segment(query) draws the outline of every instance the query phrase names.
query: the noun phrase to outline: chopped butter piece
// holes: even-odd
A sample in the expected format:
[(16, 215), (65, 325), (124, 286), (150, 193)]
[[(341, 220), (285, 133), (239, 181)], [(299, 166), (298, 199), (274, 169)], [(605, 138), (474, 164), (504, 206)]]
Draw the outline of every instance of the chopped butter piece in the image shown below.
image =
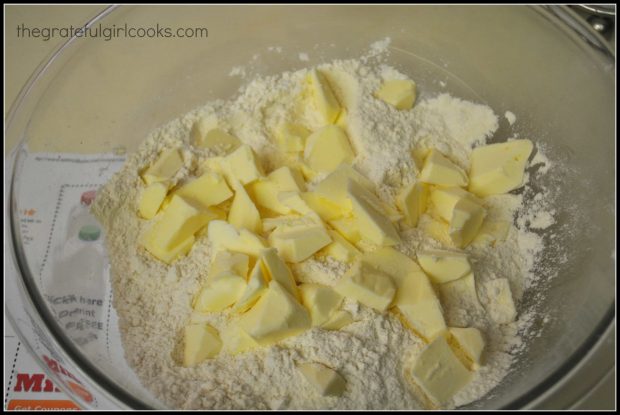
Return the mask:
[(319, 363), (305, 363), (297, 365), (297, 368), (307, 381), (323, 396), (341, 396), (344, 392), (346, 388), (346, 380), (334, 370)]
[(270, 180), (258, 180), (248, 186), (249, 191), (256, 202), (257, 205), (268, 209), (278, 214), (283, 215), (289, 214), (292, 209), (281, 202), (278, 196), (281, 191), (277, 183)]
[(416, 181), (403, 188), (397, 197), (396, 200), (397, 205), (404, 214), (405, 220), (409, 226), (416, 227), (420, 216), (427, 210), (428, 190), (428, 186), (420, 181)]
[(477, 235), (472, 242), (472, 245), (483, 246), (487, 246), (489, 245), (494, 246), (498, 242), (504, 241), (507, 237), (510, 230), (511, 224), (510, 222), (501, 220), (495, 221), (485, 220), (482, 225)]
[[(439, 291), (443, 302), (447, 304), (458, 304), (460, 310), (466, 310), (469, 315), (474, 315), (484, 311), (479, 301), (476, 289), (475, 277), (473, 273), (470, 273), (456, 280), (447, 283), (439, 284)], [(449, 321), (453, 323), (451, 317), (453, 316), (447, 316)], [(458, 321), (458, 323), (463, 323), (462, 321)]]
[(321, 328), (328, 330), (339, 330), (344, 327), (354, 322), (352, 315), (348, 311), (340, 310), (336, 310), (332, 315), (326, 322), (321, 325)]
[(260, 252), (266, 247), (265, 243), (260, 237), (245, 229), (237, 231), (235, 227), (224, 221), (220, 220), (214, 220), (209, 223), (208, 232), (208, 239), (216, 250), (221, 249), (244, 253), (256, 258), (260, 256)]
[(323, 73), (313, 68), (309, 73), (307, 78), (314, 104), (323, 117), (325, 124), (333, 124), (337, 119), (341, 111), (341, 107), (328, 81)]
[(375, 186), (371, 182), (358, 172), (349, 164), (343, 163), (338, 167), (324, 179), (315, 186), (314, 192), (330, 201), (341, 208), (345, 212), (351, 212), (352, 206), (347, 190), (348, 181), (352, 180), (356, 182), (364, 188), (372, 192)]
[[(278, 195), (278, 200), (293, 211), (303, 215), (317, 215), (308, 205), (302, 198), (299, 192), (295, 191), (287, 191), (285, 192), (280, 192)], [(320, 221), (320, 217), (316, 219)]]
[(281, 230), (277, 229), (269, 235), (269, 241), (271, 245), (277, 249), (279, 253), (285, 261), (295, 263), (303, 261), (330, 243), (331, 239), (325, 228), (320, 225), (308, 225), (301, 227), (296, 227), (289, 230)]
[(193, 146), (201, 147), (202, 142), (208, 132), (218, 127), (218, 120), (216, 114), (210, 114), (200, 118), (194, 122), (190, 131), (190, 138)]
[(293, 275), (288, 267), (280, 257), (276, 249), (274, 248), (269, 248), (261, 251), (261, 260), (264, 267), (263, 273), (267, 278), (269, 280), (276, 280), (292, 295), (299, 300), (299, 292)]
[(462, 328), (450, 327), (449, 332), (451, 336), (449, 343), (453, 345), (453, 349), (456, 355), (461, 358), (465, 365), (472, 370), (477, 370), (480, 366), (480, 358), (484, 348), (485, 344), (482, 334), (477, 328)]
[(183, 365), (186, 367), (191, 367), (200, 363), (209, 358), (215, 357), (220, 351), (222, 344), (217, 330), (208, 324), (201, 323), (199, 324), (191, 324), (185, 327), (184, 336), (184, 344)]
[(280, 191), (294, 191), (301, 192), (305, 191), (305, 184), (302, 173), (298, 169), (284, 166), (273, 171), (267, 176), (269, 180), (277, 184)]
[(335, 124), (344, 130), (346, 130), (347, 126), (347, 116), (348, 116), (347, 112), (345, 108), (342, 108), (340, 113), (335, 123)]
[(508, 279), (504, 278), (498, 278), (498, 279), (487, 281), (483, 284), (483, 291), (482, 291), (486, 298), (485, 306), (492, 320), (499, 324), (506, 324), (515, 321), (517, 313)]
[(304, 150), (306, 138), (312, 133), (308, 129), (301, 125), (287, 122), (283, 122), (276, 131), (276, 142), (279, 148), (284, 152), (290, 153), (301, 152)]
[[(195, 241), (195, 236), (191, 235), (186, 239), (180, 242), (176, 245), (169, 249), (164, 248), (155, 243), (146, 242), (144, 245), (147, 250), (153, 255), (165, 263), (170, 264), (179, 257), (187, 254), (191, 249)], [(148, 241), (148, 238), (145, 239)]]
[(235, 191), (235, 195), (228, 215), (228, 222), (238, 229), (246, 229), (257, 234), (262, 231), (262, 223), (259, 212), (243, 186), (235, 180), (233, 186)]
[(416, 83), (410, 80), (386, 80), (375, 94), (378, 98), (391, 105), (397, 109), (402, 110), (411, 109), (416, 99)]
[(502, 143), (493, 144), (475, 148), (471, 154), (469, 175), (470, 179), (469, 190), (482, 197), (492, 195), (506, 193), (521, 186), (523, 182), (524, 170), (529, 157), (533, 149), (532, 141), (525, 139), (520, 139)]
[(433, 207), (433, 213), (449, 223), (452, 219), (455, 205), (462, 199), (467, 199), (480, 205), (484, 203), (479, 199), (477, 197), (463, 189), (458, 187), (450, 187), (446, 188), (440, 187), (436, 187), (431, 190), (430, 197)]
[(393, 224), (364, 197), (364, 190), (359, 184), (349, 179), (347, 191), (352, 201), (354, 215), (357, 220), (361, 238), (380, 246), (388, 246), (400, 243), (400, 238)]
[(337, 292), (343, 296), (351, 298), (369, 307), (375, 308), (380, 311), (385, 311), (392, 301), (396, 292), (396, 288), (390, 277), (386, 274), (360, 261), (356, 261), (351, 267), (342, 277), (334, 288)]
[(212, 172), (208, 172), (193, 180), (185, 184), (174, 192), (175, 194), (194, 201), (205, 207), (217, 205), (227, 200), (233, 196), (233, 193), (227, 184), (225, 180), (220, 174)]
[(425, 160), (423, 168), (418, 176), (419, 180), (426, 183), (444, 186), (456, 186), (465, 187), (468, 183), (468, 177), (462, 169), (436, 150), (432, 149)]
[(455, 204), (449, 227), (449, 234), (451, 239), (458, 248), (463, 248), (470, 244), (477, 234), (486, 216), (486, 210), (477, 203), (467, 199), (461, 199)]
[(357, 256), (361, 255), (361, 252), (354, 246), (337, 232), (335, 231), (328, 230), (328, 232), (332, 240), (332, 241), (324, 250), (325, 254), (333, 257), (343, 262), (348, 263), (352, 262)]
[(265, 291), (267, 288), (267, 279), (263, 272), (263, 268), (261, 261), (257, 261), (250, 274), (247, 284), (243, 293), (234, 305), (233, 310), (240, 312), (244, 312), (251, 308)]
[(226, 172), (229, 176), (238, 180), (242, 185), (246, 185), (258, 179), (263, 176), (262, 169), (257, 160), (252, 149), (247, 145), (242, 145), (233, 152), (226, 156), (223, 160)]
[(311, 327), (311, 320), (308, 311), (280, 284), (275, 279), (269, 283), (269, 287), (254, 306), (247, 312), (241, 316), (238, 325), (261, 346), (269, 346), (285, 338), (299, 334)]
[(226, 327), (220, 334), (223, 345), (222, 348), (227, 353), (234, 355), (246, 352), (260, 347), (258, 343), (237, 325), (233, 322)]
[(170, 179), (176, 174), (183, 165), (183, 160), (180, 152), (177, 148), (165, 150), (159, 155), (157, 160), (142, 173), (142, 177), (147, 185), (156, 182), (168, 181)]
[(300, 196), (312, 210), (316, 212), (322, 220), (327, 221), (341, 217), (345, 215), (346, 211), (336, 204), (315, 192), (303, 192)]
[(309, 168), (319, 173), (329, 173), (333, 171), (343, 162), (348, 163), (352, 162), (355, 156), (346, 134), (340, 127), (333, 125), (328, 125), (313, 133), (307, 138), (304, 153), (304, 159)]
[(224, 251), (218, 251), (215, 256), (210, 266), (209, 273), (210, 278), (226, 272), (231, 272), (244, 278), (247, 276), (249, 265), (249, 259), (248, 255), (240, 253)]
[(242, 297), (247, 285), (245, 278), (241, 276), (237, 275), (232, 272), (224, 272), (209, 277), (194, 301), (194, 309), (203, 312), (214, 312), (221, 311), (237, 302)]
[(215, 149), (220, 148), (230, 152), (235, 150), (241, 146), (241, 143), (239, 139), (219, 128), (215, 128), (208, 131), (201, 140), (194, 141), (194, 145), (200, 148)]
[(423, 350), (415, 360), (409, 373), (415, 383), (436, 406), (443, 406), (460, 390), (472, 380), (472, 373), (467, 370), (452, 351), (446, 340), (443, 336), (439, 336)]
[(446, 283), (458, 279), (471, 272), (471, 267), (467, 255), (463, 253), (450, 251), (438, 250), (428, 250), (417, 253), (417, 259), (421, 266), (431, 279), (433, 283)]
[(152, 219), (158, 212), (162, 203), (166, 197), (168, 189), (168, 184), (164, 182), (155, 182), (148, 185), (143, 191), (139, 203), (139, 207), (138, 209), (141, 216), (146, 219)]
[(309, 310), (312, 322), (312, 326), (320, 326), (328, 321), (329, 319), (342, 303), (343, 297), (330, 287), (311, 283), (306, 283), (299, 286), (302, 304)]
[(383, 272), (389, 275), (397, 287), (400, 287), (404, 279), (408, 277), (412, 272), (421, 271), (420, 267), (412, 259), (391, 247), (385, 247), (363, 254), (362, 261)]

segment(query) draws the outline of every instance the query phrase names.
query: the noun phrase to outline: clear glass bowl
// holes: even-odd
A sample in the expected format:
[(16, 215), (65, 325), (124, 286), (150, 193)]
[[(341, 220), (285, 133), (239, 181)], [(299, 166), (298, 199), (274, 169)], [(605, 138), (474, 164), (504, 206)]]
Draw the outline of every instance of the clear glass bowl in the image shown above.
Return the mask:
[[(88, 212), (89, 191), (95, 190), (111, 172), (121, 167), (123, 151), (133, 151), (152, 129), (210, 100), (232, 96), (244, 80), (228, 74), (234, 66), (247, 64), (253, 74), (272, 74), (338, 58), (358, 57), (375, 40), (391, 37), (390, 63), (417, 80), (424, 95), (439, 92), (439, 81), (447, 81), (447, 92), (490, 105), (499, 115), (509, 110), (519, 115), (519, 134), (545, 146), (552, 159), (571, 167), (547, 180), (562, 191), (556, 203), (555, 239), (548, 240), (550, 253), (561, 246), (567, 254), (561, 261), (549, 259), (548, 270), (559, 274), (537, 289), (545, 295), (539, 320), (543, 335), (533, 339), (512, 373), (490, 394), (466, 408), (530, 408), (574, 374), (573, 367), (588, 365), (603, 333), (613, 327), (615, 298), (614, 125), (615, 59), (597, 35), (578, 21), (568, 9), (509, 6), (243, 6), (175, 7), (153, 6), (108, 8), (89, 23), (92, 27), (133, 26), (208, 27), (208, 39), (71, 39), (42, 64), (28, 82), (7, 117), (6, 136), (22, 140), (13, 157), (14, 164), (9, 201), (10, 249), (5, 280), (7, 312), (23, 342), (56, 383), (86, 408), (163, 407), (139, 382), (124, 360), (113, 307), (110, 302), (107, 257), (99, 235), (84, 226), (98, 226)], [(34, 201), (48, 207), (52, 229), (23, 219)], [(592, 385), (614, 365), (613, 356), (605, 356), (604, 363), (582, 385)], [(35, 164), (51, 154), (61, 153), (66, 163)], [(525, 293), (522, 311), (536, 303), (534, 291)], [(308, 52), (310, 62), (300, 62), (298, 52)], [(70, 161), (78, 156), (90, 156), (91, 162)], [(495, 137), (505, 140), (508, 131), (501, 128)]]

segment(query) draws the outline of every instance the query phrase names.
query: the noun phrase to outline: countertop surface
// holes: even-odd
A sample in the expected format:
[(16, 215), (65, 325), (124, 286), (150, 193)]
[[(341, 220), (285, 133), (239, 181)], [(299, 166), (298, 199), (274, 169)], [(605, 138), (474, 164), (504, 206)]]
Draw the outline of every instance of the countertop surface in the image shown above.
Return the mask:
[[(79, 26), (106, 6), (98, 5), (60, 6), (19, 6), (5, 6), (5, 97), (5, 117), (10, 107), (34, 70), (64, 39), (58, 38), (50, 39), (19, 37), (17, 28), (21, 25), (31, 28), (40, 27), (56, 27)], [(615, 371), (611, 371), (587, 396), (582, 397), (575, 409), (588, 410), (615, 409)], [(615, 27), (613, 32), (608, 37), (614, 51), (615, 49)], [(11, 151), (15, 144), (11, 142), (5, 142), (5, 154)], [(11, 365), (13, 357), (5, 354), (5, 365)]]

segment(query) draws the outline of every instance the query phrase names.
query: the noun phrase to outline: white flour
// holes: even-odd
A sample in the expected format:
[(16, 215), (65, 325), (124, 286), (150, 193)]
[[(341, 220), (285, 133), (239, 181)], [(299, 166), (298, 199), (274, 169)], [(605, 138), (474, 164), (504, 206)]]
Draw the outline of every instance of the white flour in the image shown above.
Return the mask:
[[(154, 132), (136, 154), (130, 155), (122, 171), (99, 192), (92, 209), (107, 230), (107, 242), (113, 273), (114, 306), (117, 310), (126, 359), (145, 385), (169, 407), (200, 409), (284, 408), (395, 409), (422, 408), (403, 376), (403, 365), (425, 345), (391, 314), (382, 314), (346, 299), (344, 308), (352, 313), (356, 322), (338, 331), (311, 330), (266, 349), (234, 356), (223, 354), (191, 369), (180, 366), (182, 330), (192, 315), (191, 300), (206, 275), (211, 252), (206, 238), (199, 238), (189, 254), (168, 267), (152, 259), (136, 242), (147, 224), (136, 215), (140, 179), (138, 172), (152, 161), (163, 147), (184, 146), (185, 168), (178, 173), (178, 180), (188, 176), (209, 154), (189, 150), (188, 137), (192, 123), (201, 116), (217, 114), (221, 126), (255, 149), (267, 170), (292, 161), (278, 154), (270, 138), (277, 125), (284, 119), (299, 119), (311, 130), (321, 125), (315, 114), (296, 102), (306, 70), (253, 80), (232, 102), (217, 101), (190, 113)], [(419, 101), (412, 111), (397, 111), (371, 96), (384, 78), (406, 77), (381, 62), (390, 39), (372, 44), (370, 54), (356, 61), (338, 61), (321, 67), (338, 88), (336, 94), (349, 110), (347, 131), (357, 155), (355, 166), (378, 186), (379, 195), (389, 203), (402, 185), (414, 179), (418, 169), (410, 155), (411, 149), (434, 147), (445, 153), (466, 169), (471, 148), (488, 140), (498, 127), (498, 120), (492, 109), (443, 94)], [(486, 281), (507, 277), (517, 305), (525, 289), (535, 285), (534, 261), (543, 248), (541, 236), (527, 231), (527, 226), (544, 228), (554, 220), (543, 202), (533, 204), (534, 213), (523, 214), (522, 195), (507, 195), (489, 198), (490, 214), (510, 220), (518, 213), (517, 227), (512, 227), (507, 240), (493, 248), (468, 247), (478, 289)], [(516, 322), (500, 326), (489, 319), (484, 310), (490, 300), (481, 295), (482, 304), (470, 304), (462, 297), (441, 296), (448, 324), (478, 327), (484, 332), (487, 343), (482, 368), (474, 374), (474, 380), (456, 395), (450, 406), (459, 406), (482, 398), (507, 375), (518, 351), (524, 347), (521, 334), (527, 331), (532, 315), (523, 312)], [(341, 398), (316, 396), (295, 368), (296, 363), (317, 360), (335, 369), (347, 379), (347, 390)], [(291, 267), (299, 281), (334, 285), (348, 266), (330, 258), (313, 259)], [(401, 251), (413, 257), (418, 249), (442, 246), (419, 229), (402, 229)], [(227, 312), (192, 316), (221, 329), (229, 318)], [(231, 75), (246, 76), (244, 67), (233, 68)], [(538, 160), (546, 170), (549, 164), (539, 151)]]

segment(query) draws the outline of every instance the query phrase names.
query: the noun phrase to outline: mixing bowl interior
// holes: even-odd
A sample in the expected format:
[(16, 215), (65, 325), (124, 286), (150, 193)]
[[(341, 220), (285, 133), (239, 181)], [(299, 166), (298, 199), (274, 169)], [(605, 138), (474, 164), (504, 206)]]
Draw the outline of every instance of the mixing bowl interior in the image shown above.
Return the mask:
[[(178, 39), (77, 39), (64, 46), (42, 71), (11, 116), (7, 133), (23, 137), (13, 183), (13, 217), (19, 266), (24, 282), (54, 338), (65, 346), (70, 358), (92, 377), (92, 387), (105, 389), (124, 405), (161, 405), (142, 387), (125, 363), (112, 307), (105, 338), (89, 343), (78, 342), (73, 332), (60, 328), (54, 306), (44, 300), (60, 278), (80, 293), (92, 291), (109, 293), (106, 250), (92, 251), (90, 284), (80, 284), (83, 274), (76, 264), (56, 264), (53, 250), (47, 272), (42, 272), (39, 254), (30, 251), (15, 223), (35, 180), (47, 180), (27, 173), (24, 166), (40, 153), (91, 154), (133, 151), (152, 129), (212, 99), (230, 97), (254, 75), (274, 74), (332, 60), (359, 57), (374, 41), (391, 38), (388, 62), (417, 81), (422, 98), (446, 91), (458, 97), (487, 104), (500, 116), (509, 110), (518, 115), (516, 132), (544, 147), (548, 156), (558, 166), (537, 185), (558, 188), (554, 202), (557, 223), (545, 231), (547, 250), (538, 270), (544, 282), (525, 293), (521, 313), (537, 309), (534, 325), (542, 329), (542, 336), (531, 338), (518, 366), (493, 392), (467, 408), (494, 408), (525, 405), (540, 395), (579, 360), (613, 319), (614, 293), (614, 66), (611, 57), (589, 46), (546, 10), (514, 6), (472, 7), (330, 6), (121, 7), (100, 17), (101, 25), (207, 27), (209, 38)], [(493, 140), (501, 141), (510, 137), (505, 121)], [(244, 65), (248, 77), (230, 76), (231, 68)], [(122, 164), (114, 162), (101, 180)], [(310, 61), (300, 61), (298, 53), (307, 52)]]

